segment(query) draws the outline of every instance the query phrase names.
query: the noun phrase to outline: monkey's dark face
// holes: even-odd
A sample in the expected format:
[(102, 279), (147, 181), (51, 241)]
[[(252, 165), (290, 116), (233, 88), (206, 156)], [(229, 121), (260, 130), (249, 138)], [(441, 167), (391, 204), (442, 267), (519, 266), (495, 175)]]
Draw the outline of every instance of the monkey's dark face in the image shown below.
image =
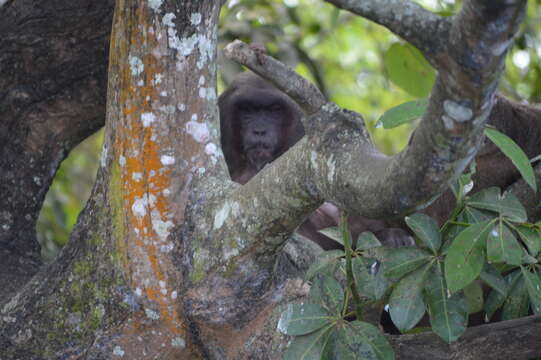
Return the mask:
[(253, 73), (246, 72), (238, 75), (230, 86), (219, 98), (219, 102), (222, 147), (232, 180), (244, 184), (265, 166), (281, 155), (297, 142), (304, 134), (304, 129), (301, 122), (302, 110), (286, 95)]
[(240, 153), (244, 155), (248, 163), (257, 171), (261, 170), (266, 164), (272, 161), (283, 153), (284, 147), (281, 134), (288, 125), (286, 120), (292, 116), (286, 113), (287, 108), (284, 103), (279, 99), (266, 99), (269, 101), (254, 101), (252, 99), (249, 101), (241, 101), (236, 104), (236, 113), (237, 129), (241, 143)]

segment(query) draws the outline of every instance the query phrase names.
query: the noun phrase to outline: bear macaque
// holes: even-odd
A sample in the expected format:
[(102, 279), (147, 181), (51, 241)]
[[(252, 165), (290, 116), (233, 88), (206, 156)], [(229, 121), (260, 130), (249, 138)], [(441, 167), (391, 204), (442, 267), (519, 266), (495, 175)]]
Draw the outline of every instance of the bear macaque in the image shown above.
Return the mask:
[[(300, 107), (285, 94), (252, 72), (246, 72), (238, 75), (229, 87), (219, 97), (219, 102), (221, 130), (221, 144), (232, 181), (245, 184), (266, 165), (281, 155), (305, 135), (301, 119), (304, 114)], [(327, 250), (341, 248), (340, 244), (317, 231), (321, 229), (337, 225), (339, 221), (339, 209), (329, 203), (324, 203), (299, 227), (298, 232)], [(405, 232), (399, 229), (393, 232), (386, 228), (383, 221), (366, 219), (361, 217), (350, 217), (348, 222), (354, 240), (362, 231), (372, 231), (388, 245), (395, 246), (412, 244), (412, 238)]]

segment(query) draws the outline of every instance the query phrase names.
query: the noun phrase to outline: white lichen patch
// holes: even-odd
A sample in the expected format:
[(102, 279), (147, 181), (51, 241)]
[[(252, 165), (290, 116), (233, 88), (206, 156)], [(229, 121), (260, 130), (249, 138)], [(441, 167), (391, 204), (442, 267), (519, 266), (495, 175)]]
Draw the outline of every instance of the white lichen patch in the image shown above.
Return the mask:
[(178, 295), (177, 291), (173, 291), (171, 294), (171, 298), (174, 300), (176, 299)]
[(122, 167), (126, 165), (126, 158), (122, 155), (120, 155), (119, 160), (119, 165)]
[(119, 346), (118, 345), (114, 347), (113, 351), (113, 355), (121, 357), (123, 357), (125, 353), (123, 349)]
[(161, 91), (160, 94), (160, 96), (165, 97), (167, 96), (167, 91)]
[(202, 74), (199, 79), (198, 84), (201, 86), (205, 84), (205, 78)]
[(152, 81), (152, 84), (155, 85), (162, 83), (162, 79), (164, 78), (163, 74), (159, 73), (156, 73)]
[(202, 98), (209, 100), (212, 100), (216, 98), (216, 93), (214, 89), (212, 88), (200, 87), (199, 90), (199, 97)]
[(449, 117), (445, 115), (443, 115), (442, 118), (444, 125), (447, 130), (451, 130), (454, 129), (455, 124), (453, 120)]
[(214, 219), (214, 229), (220, 229), (223, 225), (228, 217), (230, 212), (231, 212), (231, 207), (229, 203), (225, 202), (223, 206), (216, 213)]
[(137, 82), (137, 86), (142, 87), (144, 86), (144, 80), (140, 79), (142, 80), (140, 80)]
[(33, 179), (34, 183), (39, 186), (41, 186), (41, 180), (38, 176), (34, 176)]
[(141, 59), (135, 56), (129, 56), (129, 61), (131, 72), (133, 76), (136, 76), (140, 74), (144, 71), (144, 64)]
[(232, 209), (233, 216), (238, 217), (240, 214), (240, 204), (238, 202), (234, 202), (231, 207)]
[(149, 7), (153, 9), (153, 10), (157, 12), (160, 8), (163, 2), (163, 0), (148, 0)]
[(173, 226), (173, 224), (170, 220), (164, 221), (162, 220), (161, 215), (159, 211), (154, 210), (153, 212), (152, 210), (151, 217), (152, 227), (155, 233), (157, 234), (161, 241), (165, 241), (169, 235), (170, 234), (170, 230)]
[(202, 98), (206, 98), (206, 88), (204, 87), (200, 87), (199, 90), (199, 97)]
[(223, 259), (226, 260), (227, 260), (235, 256), (239, 255), (239, 253), (238, 249), (234, 248), (226, 248), (225, 250), (224, 248)]
[(180, 104), (178, 104), (177, 107), (179, 111), (184, 112), (186, 109), (186, 105), (182, 103)]
[(175, 338), (171, 340), (171, 344), (173, 347), (180, 348), (185, 348), (186, 346), (185, 340), (183, 338), (179, 337), (175, 337)]
[(209, 155), (213, 156), (217, 155), (217, 146), (213, 143), (208, 143), (205, 147), (205, 153)]
[(332, 183), (334, 179), (336, 167), (336, 164), (334, 160), (332, 154), (327, 161), (327, 163), (326, 161), (328, 171), (327, 176), (327, 180), (330, 182), (328, 183)]
[(138, 297), (142, 296), (142, 291), (138, 286), (135, 291), (135, 293)]
[(458, 122), (464, 122), (469, 120), (473, 117), (473, 113), (471, 108), (462, 105), (454, 101), (450, 100), (445, 100), (443, 104), (446, 115)]
[(186, 123), (186, 132), (190, 135), (191, 135), (194, 140), (199, 143), (205, 143), (208, 141), (209, 137), (209, 131), (208, 127), (206, 123), (200, 123), (196, 121), (192, 120)]
[[(159, 107), (159, 111), (166, 114), (171, 115), (172, 115), (176, 112), (176, 108), (172, 105), (164, 105)], [(161, 95), (164, 96), (166, 95)]]
[(145, 311), (146, 316), (151, 319), (154, 320), (158, 320), (160, 318), (159, 313), (151, 309), (146, 308)]
[(202, 35), (198, 37), (198, 47), (200, 55), (200, 57), (196, 64), (199, 69), (203, 69), (207, 62), (208, 61), (213, 58), (214, 50), (213, 44), (211, 40), (212, 39), (210, 39)]
[(141, 181), (143, 176), (141, 172), (133, 172), (132, 175), (132, 180), (136, 181), (137, 182)]
[(108, 148), (106, 144), (104, 144), (102, 150), (101, 156), (100, 159), (100, 163), (101, 167), (105, 167), (106, 165), (108, 150)]
[(134, 203), (133, 203), (131, 208), (134, 215), (141, 218), (145, 216), (146, 214), (146, 209), (149, 203), (148, 198), (148, 196), (144, 195), (141, 198), (137, 197), (135, 198)]
[(144, 127), (148, 127), (153, 123), (156, 121), (156, 116), (152, 113), (150, 112), (146, 112), (141, 114), (141, 120), (142, 122)]
[(318, 157), (317, 153), (315, 151), (311, 151), (310, 156), (310, 160), (311, 164), (315, 171), (319, 170), (318, 169), (317, 159)]
[(166, 166), (175, 164), (175, 157), (168, 155), (162, 155), (160, 158), (160, 160), (161, 164)]
[(192, 25), (196, 26), (200, 24), (202, 19), (202, 15), (199, 13), (192, 13), (191, 16), (190, 20)]
[(176, 25), (172, 22), (176, 18), (175, 14), (171, 13), (168, 13), (164, 15), (162, 19), (162, 23), (166, 26), (173, 27)]
[(166, 243), (160, 246), (160, 251), (163, 253), (168, 253), (170, 252), (174, 249), (174, 245), (171, 243)]

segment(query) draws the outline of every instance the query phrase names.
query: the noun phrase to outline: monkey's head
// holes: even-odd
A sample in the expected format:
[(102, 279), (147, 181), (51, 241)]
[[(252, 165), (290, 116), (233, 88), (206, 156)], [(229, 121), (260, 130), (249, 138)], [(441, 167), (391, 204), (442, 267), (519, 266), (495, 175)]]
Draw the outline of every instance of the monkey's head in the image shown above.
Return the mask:
[(255, 74), (246, 72), (238, 76), (231, 85), (219, 98), (222, 148), (233, 180), (243, 183), (261, 170), (264, 166), (278, 157), (294, 144), (305, 134), (301, 121), (302, 111), (289, 97)]

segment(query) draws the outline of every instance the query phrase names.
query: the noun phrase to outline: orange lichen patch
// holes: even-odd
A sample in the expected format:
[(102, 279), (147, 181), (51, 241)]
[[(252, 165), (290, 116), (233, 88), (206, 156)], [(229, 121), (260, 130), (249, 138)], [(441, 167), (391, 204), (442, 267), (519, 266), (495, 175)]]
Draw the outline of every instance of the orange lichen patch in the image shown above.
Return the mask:
[[(158, 307), (160, 320), (172, 334), (181, 335), (185, 333), (181, 319), (176, 310), (176, 299), (172, 295), (172, 288), (167, 273), (173, 271), (167, 251), (161, 250), (167, 240), (168, 231), (172, 224), (171, 206), (170, 201), (164, 194), (164, 190), (171, 187), (172, 167), (162, 163), (163, 150), (171, 145), (168, 132), (159, 127), (163, 122), (163, 114), (156, 112), (152, 109), (152, 103), (160, 98), (158, 86), (151, 81), (158, 72), (166, 72), (164, 63), (160, 62), (152, 55), (144, 55), (137, 57), (135, 63), (144, 65), (144, 70), (134, 72), (128, 59), (135, 54), (148, 54), (157, 44), (154, 33), (139, 31), (129, 31), (130, 38), (116, 43), (124, 49), (115, 49), (120, 55), (117, 61), (119, 88), (118, 120), (115, 125), (115, 138), (113, 145), (115, 160), (121, 162), (120, 175), (123, 207), (128, 231), (126, 232), (127, 256), (130, 260), (129, 276), (134, 289), (141, 289), (151, 309)], [(125, 26), (132, 26), (136, 23), (143, 28), (147, 27), (146, 18), (140, 10), (138, 21), (133, 18), (120, 22)], [(142, 122), (143, 113), (151, 117), (152, 121)]]

